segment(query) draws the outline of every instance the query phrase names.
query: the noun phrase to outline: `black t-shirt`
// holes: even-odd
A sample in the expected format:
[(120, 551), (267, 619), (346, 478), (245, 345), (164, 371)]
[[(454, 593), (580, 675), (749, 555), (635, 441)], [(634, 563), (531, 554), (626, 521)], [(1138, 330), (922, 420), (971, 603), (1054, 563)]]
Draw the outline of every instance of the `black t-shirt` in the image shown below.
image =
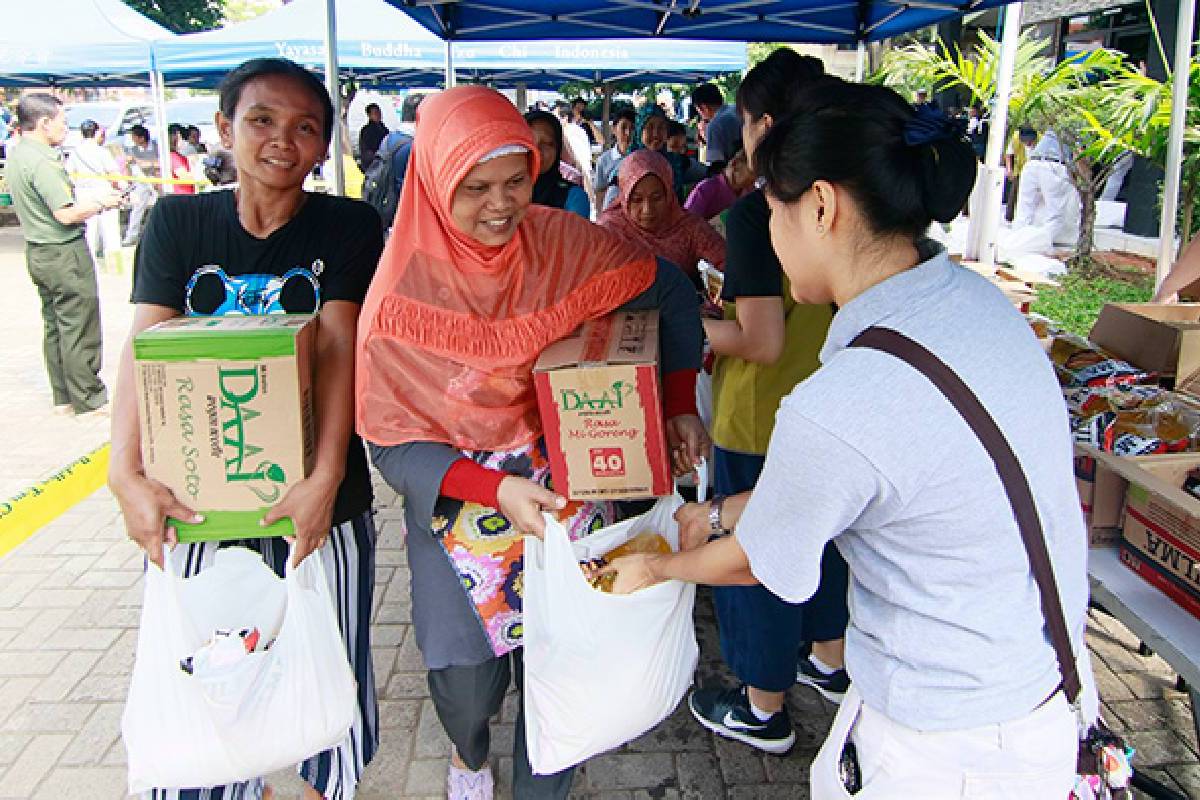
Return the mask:
[(721, 296), (725, 302), (734, 302), (739, 297), (781, 297), (783, 291), (782, 268), (773, 248), (770, 236), (770, 210), (763, 192), (760, 188), (736, 201), (728, 212), (725, 223), (727, 244), (723, 286)]
[[(240, 224), (232, 190), (193, 195), (166, 195), (156, 203), (136, 253), (132, 301), (169, 307), (189, 315), (315, 313), (325, 301), (362, 303), (384, 245), (376, 211), (358, 200), (312, 193), (293, 219), (264, 239), (253, 238)], [(337, 525), (369, 509), (373, 497), (363, 442), (353, 433), (348, 448), (346, 472), (335, 502), (332, 522)]]

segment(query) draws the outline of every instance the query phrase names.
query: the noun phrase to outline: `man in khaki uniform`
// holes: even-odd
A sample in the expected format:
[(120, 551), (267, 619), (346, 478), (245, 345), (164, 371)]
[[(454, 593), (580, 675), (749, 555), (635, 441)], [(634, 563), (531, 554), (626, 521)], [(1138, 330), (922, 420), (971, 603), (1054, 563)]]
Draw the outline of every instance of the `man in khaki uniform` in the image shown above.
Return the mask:
[(26, 244), (27, 269), (40, 295), (44, 325), (44, 355), (55, 408), (60, 413), (86, 414), (105, 407), (108, 399), (106, 388), (98, 376), (101, 364), (101, 335), (99, 301), (94, 264), (83, 235), (85, 220), (120, 204), (121, 196), (115, 190), (78, 202), (57, 148), (67, 136), (66, 116), (60, 101), (48, 94), (34, 93), (21, 97), (16, 110), (22, 134), (18, 143), (9, 149), (5, 174)]

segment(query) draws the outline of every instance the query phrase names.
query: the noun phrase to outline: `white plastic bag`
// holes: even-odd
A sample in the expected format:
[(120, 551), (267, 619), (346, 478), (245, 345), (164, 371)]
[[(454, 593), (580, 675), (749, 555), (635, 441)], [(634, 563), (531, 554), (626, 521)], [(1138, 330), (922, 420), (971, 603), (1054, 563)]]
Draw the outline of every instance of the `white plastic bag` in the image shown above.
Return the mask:
[(672, 580), (626, 595), (614, 595), (592, 589), (579, 567), (579, 561), (600, 557), (644, 530), (658, 532), (678, 550), (679, 531), (672, 515), (684, 501), (678, 495), (660, 500), (648, 513), (606, 528), (572, 544), (563, 526), (548, 518), (544, 542), (526, 536), (524, 590), (524, 697), (526, 733), (529, 757), (535, 774), (552, 774), (636, 738), (671, 714), (691, 684), (698, 658), (693, 619), (695, 585)]
[[(179, 578), (189, 547), (180, 546), (167, 555), (165, 571), (151, 564), (146, 571), (143, 610), (131, 687), (121, 723), (128, 759), (128, 790), (135, 795), (153, 788), (206, 787), (252, 779), (297, 763), (339, 743), (346, 736), (356, 714), (356, 684), (338, 628), (332, 598), (319, 556), (310, 556), (280, 580), (254, 551), (235, 547), (218, 549), (211, 565), (192, 578)], [(226, 678), (214, 684), (183, 672), (179, 662), (201, 648), (216, 629), (237, 629), (257, 626), (265, 642), (276, 639), (267, 651), (248, 654)]]

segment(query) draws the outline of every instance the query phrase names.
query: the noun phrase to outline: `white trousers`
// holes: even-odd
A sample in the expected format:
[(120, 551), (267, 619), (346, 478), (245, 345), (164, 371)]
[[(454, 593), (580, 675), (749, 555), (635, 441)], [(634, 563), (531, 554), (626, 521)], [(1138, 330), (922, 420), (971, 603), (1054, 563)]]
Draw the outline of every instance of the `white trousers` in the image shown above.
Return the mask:
[(1056, 162), (1030, 159), (1021, 172), (1014, 225), (1022, 226), (1031, 225), (1046, 227), (1055, 232), (1071, 221), (1066, 218), (1076, 206), (1074, 201), (1077, 191), (1071, 182), (1068, 170), (1065, 166)]
[(119, 213), (118, 209), (107, 209), (85, 220), (85, 239), (94, 259), (99, 263), (104, 263), (100, 260), (102, 252), (105, 256), (118, 252), (121, 247)]
[[(1066, 800), (1074, 784), (1078, 736), (1076, 718), (1061, 691), (1040, 707), (1017, 720), (956, 731), (922, 732), (901, 725), (863, 704), (853, 683), (839, 710), (832, 729), (811, 769), (811, 800), (1031, 800)], [(836, 769), (846, 740), (854, 742), (862, 776), (862, 790), (852, 796), (844, 789)]]

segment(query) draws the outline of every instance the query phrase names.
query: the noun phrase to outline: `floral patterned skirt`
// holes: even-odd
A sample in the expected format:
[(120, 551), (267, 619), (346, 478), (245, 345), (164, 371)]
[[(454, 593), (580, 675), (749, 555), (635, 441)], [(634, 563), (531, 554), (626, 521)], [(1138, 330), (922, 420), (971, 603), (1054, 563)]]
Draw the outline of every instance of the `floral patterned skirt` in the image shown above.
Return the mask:
[[(474, 607), (481, 626), (494, 654), (503, 655), (522, 645), (523, 535), (514, 531), (509, 521), (498, 510), (474, 503), (439, 496), (430, 526), (434, 537), (441, 545)], [(530, 479), (551, 489), (550, 468), (541, 441), (520, 449), (501, 452), (464, 452), (465, 456), (486, 467)], [(616, 513), (613, 503), (570, 502), (557, 515), (574, 541), (614, 522)]]

